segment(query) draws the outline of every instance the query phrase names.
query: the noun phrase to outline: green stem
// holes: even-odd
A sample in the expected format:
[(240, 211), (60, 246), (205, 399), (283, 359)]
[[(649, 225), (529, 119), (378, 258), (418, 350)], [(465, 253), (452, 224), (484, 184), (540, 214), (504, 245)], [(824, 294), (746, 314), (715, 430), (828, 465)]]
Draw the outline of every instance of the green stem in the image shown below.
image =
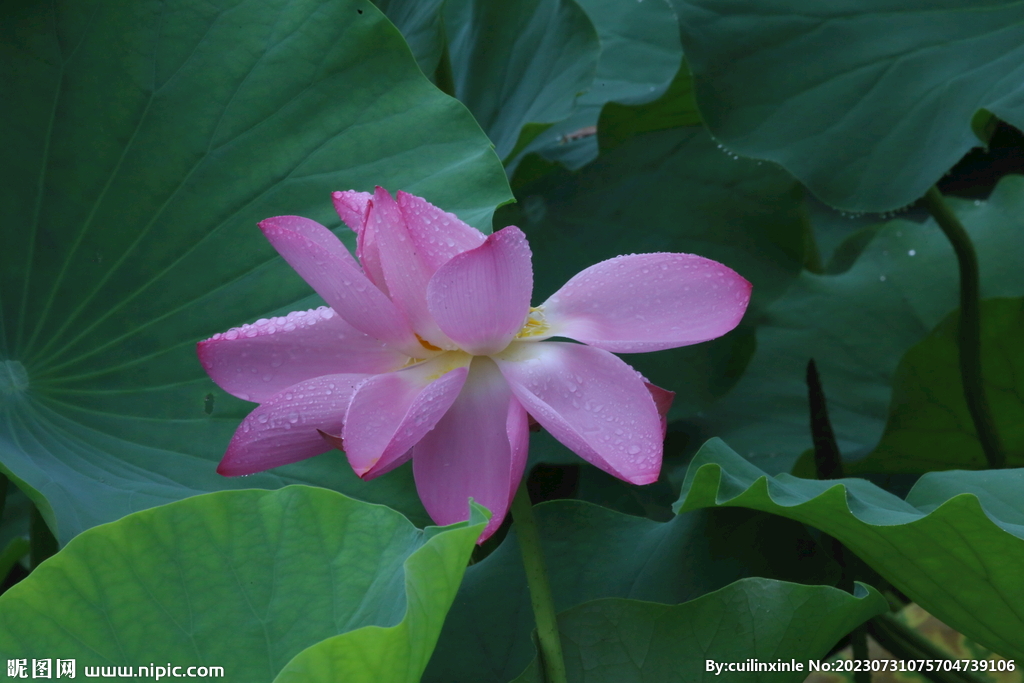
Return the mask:
[(960, 314), (958, 328), (959, 362), (964, 392), (969, 411), (972, 417), (977, 435), (990, 469), (999, 469), (1005, 467), (1005, 455), (985, 395), (982, 376), (981, 353), (980, 280), (976, 251), (966, 231), (937, 188), (933, 185), (924, 196), (922, 202), (951, 242), (958, 260), (960, 277)]
[[(883, 614), (870, 620), (867, 624), (868, 632), (881, 646), (900, 659), (907, 660), (949, 660), (949, 656), (917, 631), (907, 626), (890, 614)], [(919, 671), (920, 675), (936, 683), (983, 683), (983, 679), (968, 672), (954, 671)]]
[(842, 479), (844, 475), (842, 459), (830, 421), (826, 400), (814, 359), (808, 361), (806, 372), (806, 381), (808, 388), (808, 399), (810, 410), (810, 423), (817, 478), (821, 480)]
[[(859, 661), (867, 660), (869, 657), (866, 628), (862, 625), (854, 629), (850, 634), (850, 639), (852, 651), (852, 660)], [(855, 683), (871, 683), (872, 676), (870, 671), (854, 671), (854, 679)]]
[[(947, 655), (919, 633), (888, 614), (883, 614), (856, 628), (849, 634), (854, 660), (868, 660), (867, 638), (869, 634), (881, 645), (900, 659), (948, 659)], [(831, 425), (825, 396), (815, 362), (812, 358), (807, 364), (806, 379), (810, 409), (812, 438), (818, 479), (824, 480), (844, 477), (841, 456)], [(831, 544), (832, 556), (842, 569), (839, 587), (852, 593), (856, 576), (865, 572), (857, 567), (859, 560), (836, 539), (823, 535), (822, 542)], [(964, 672), (919, 672), (934, 683), (980, 683), (979, 679)], [(871, 673), (862, 671), (854, 674), (855, 683), (871, 683)], [(977, 269), (975, 261), (975, 293), (977, 290)]]
[(566, 683), (567, 679), (556, 615), (546, 571), (538, 532), (527, 487), (526, 477), (524, 477), (512, 502), (511, 510), (524, 565), (536, 623), (541, 657), (547, 683)]
[[(822, 480), (840, 479), (844, 477), (842, 458), (830, 421), (826, 399), (815, 362), (813, 358), (808, 361), (805, 378), (808, 390), (808, 400), (810, 411), (810, 423), (817, 479)], [(824, 546), (830, 549), (833, 558), (842, 570), (838, 588), (854, 593), (855, 567), (856, 557), (848, 552), (842, 543), (827, 534), (823, 534), (821, 541)], [(852, 630), (849, 635), (853, 660), (868, 660), (867, 632), (865, 627), (861, 625)], [(871, 683), (871, 671), (858, 671), (854, 673), (854, 683)]]

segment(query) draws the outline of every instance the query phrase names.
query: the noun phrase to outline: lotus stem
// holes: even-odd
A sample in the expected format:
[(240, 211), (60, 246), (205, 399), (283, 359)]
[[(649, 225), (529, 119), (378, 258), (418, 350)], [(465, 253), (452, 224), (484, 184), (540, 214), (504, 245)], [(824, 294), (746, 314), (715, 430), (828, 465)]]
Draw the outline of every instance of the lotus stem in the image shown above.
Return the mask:
[[(908, 660), (946, 660), (951, 659), (945, 652), (917, 631), (907, 626), (890, 614), (882, 614), (870, 620), (867, 624), (867, 630), (876, 642), (898, 658)], [(918, 671), (919, 674), (936, 683), (981, 683), (985, 680), (968, 672), (951, 670), (953, 671)]]
[(924, 196), (922, 202), (950, 241), (956, 254), (959, 265), (960, 283), (960, 314), (958, 325), (959, 364), (965, 398), (974, 424), (977, 436), (990, 469), (1000, 469), (1005, 467), (1006, 461), (1000, 438), (994, 423), (984, 390), (982, 374), (981, 354), (980, 278), (976, 252), (968, 234), (937, 188), (933, 185)]
[(806, 372), (806, 379), (810, 412), (810, 424), (814, 449), (814, 460), (818, 479), (823, 480), (840, 479), (844, 477), (842, 458), (829, 417), (826, 399), (814, 359), (808, 361)]
[[(854, 629), (850, 634), (850, 640), (852, 652), (852, 659), (855, 661), (863, 661), (869, 659), (869, 655), (867, 639), (867, 631), (865, 626), (861, 625)], [(855, 683), (871, 683), (872, 677), (870, 671), (859, 670), (854, 672), (854, 679)]]
[[(814, 453), (816, 475), (819, 480), (842, 479), (844, 475), (841, 453), (834, 435), (828, 412), (826, 399), (814, 358), (808, 361), (806, 372), (806, 380), (810, 413), (810, 423)], [(838, 587), (853, 594), (856, 569), (853, 564), (856, 560), (854, 555), (848, 551), (842, 543), (827, 534), (822, 534), (821, 543), (830, 549), (833, 558), (840, 567), (842, 572)], [(868, 660), (867, 631), (863, 624), (850, 631), (849, 637), (853, 660)], [(871, 671), (855, 671), (854, 676), (855, 683), (871, 683)]]
[(537, 528), (527, 487), (527, 480), (524, 476), (512, 503), (511, 510), (525, 569), (536, 624), (539, 647), (546, 683), (566, 683), (567, 679), (556, 615)]

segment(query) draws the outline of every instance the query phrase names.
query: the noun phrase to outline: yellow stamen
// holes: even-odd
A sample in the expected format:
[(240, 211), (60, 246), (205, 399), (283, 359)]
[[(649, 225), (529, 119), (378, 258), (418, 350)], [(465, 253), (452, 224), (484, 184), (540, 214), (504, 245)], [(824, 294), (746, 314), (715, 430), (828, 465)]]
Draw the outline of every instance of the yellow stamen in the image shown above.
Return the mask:
[(545, 320), (543, 311), (541, 307), (531, 307), (526, 321), (517, 336), (520, 339), (544, 335), (548, 333), (549, 327)]
[(433, 351), (442, 351), (442, 349), (428, 342), (421, 337), (417, 333), (415, 336), (422, 346), (428, 350)]

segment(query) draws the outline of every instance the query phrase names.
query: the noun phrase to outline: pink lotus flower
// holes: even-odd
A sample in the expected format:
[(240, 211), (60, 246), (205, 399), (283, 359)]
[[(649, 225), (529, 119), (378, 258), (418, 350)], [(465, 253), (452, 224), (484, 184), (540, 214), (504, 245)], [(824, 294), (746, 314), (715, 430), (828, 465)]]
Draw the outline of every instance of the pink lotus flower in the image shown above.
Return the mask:
[[(431, 517), (442, 526), (468, 518), (470, 496), (494, 512), (483, 539), (501, 524), (522, 476), (527, 458), (529, 416), (589, 463), (634, 484), (649, 484), (659, 477), (664, 433), (663, 416), (673, 395), (652, 385), (611, 352), (646, 352), (694, 344), (724, 335), (739, 323), (749, 300), (751, 284), (728, 267), (696, 255), (664, 253), (621, 256), (588, 267), (537, 308), (530, 307), (533, 282), (531, 253), (523, 232), (511, 225), (488, 237), (418, 197), (399, 192), (396, 200), (379, 186), (373, 194), (351, 191), (333, 193), (337, 213), (357, 235), (357, 261), (330, 230), (309, 219), (286, 215), (265, 220), (259, 227), (281, 255), (330, 306), (234, 328), (198, 344), (199, 359), (213, 380), (230, 394), (261, 404), (240, 424), (217, 471), (226, 476), (244, 475), (302, 460), (342, 446), (355, 473), (367, 480), (411, 460), (419, 494)], [(547, 341), (556, 336), (583, 343)]]

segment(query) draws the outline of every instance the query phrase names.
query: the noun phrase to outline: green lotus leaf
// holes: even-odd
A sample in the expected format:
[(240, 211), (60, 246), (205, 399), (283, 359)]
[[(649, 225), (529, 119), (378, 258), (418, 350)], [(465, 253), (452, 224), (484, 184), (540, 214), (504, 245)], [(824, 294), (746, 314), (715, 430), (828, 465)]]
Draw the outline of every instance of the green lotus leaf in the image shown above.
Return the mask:
[(506, 158), (516, 145), (524, 125), (560, 122), (573, 112), (577, 95), (591, 86), (601, 48), (596, 30), (587, 15), (574, 0), (445, 0), (443, 19), (451, 65), (454, 93), (469, 109), (494, 143), (499, 157)]
[[(847, 467), (848, 472), (922, 473), (926, 471), (950, 469), (985, 469), (987, 465), (964, 397), (959, 365), (957, 334), (959, 310), (944, 319), (927, 337), (907, 352), (895, 372), (889, 417), (880, 443), (868, 457)], [(982, 377), (987, 399), (1009, 466), (1024, 466), (1024, 298), (987, 299), (981, 302), (982, 360)]]
[(604, 106), (625, 105), (640, 105), (661, 97), (680, 68), (682, 52), (674, 12), (668, 0), (649, 0), (645, 2), (622, 2), (618, 0), (577, 0), (594, 25), (599, 35), (601, 50), (592, 83), (576, 100), (576, 107), (570, 116), (542, 131), (528, 144), (510, 154), (506, 166), (510, 176), (525, 153), (538, 153), (546, 159), (556, 161), (571, 169), (580, 168), (598, 156), (597, 136), (594, 129)]
[(970, 123), (981, 107), (1020, 129), (1024, 126), (1024, 10), (1016, 0), (987, 0), (970, 4), (946, 0), (871, 0), (855, 3), (811, 3), (801, 0), (676, 0), (684, 48), (694, 76), (701, 116), (716, 137), (737, 154), (775, 161), (791, 172), (824, 202), (849, 211), (886, 211), (906, 206), (920, 197), (970, 149), (979, 144)]
[(434, 74), (440, 61), (444, 47), (444, 40), (441, 16), (443, 0), (375, 0), (375, 4), (401, 32), (414, 56), (422, 72), (429, 77)]
[[(249, 490), (216, 492), (146, 510), (86, 531), (0, 597), (0, 656), (14, 659), (74, 658), (80, 676), (85, 667), (133, 667), (170, 662), (177, 667), (220, 666), (230, 681), (322, 681), (307, 647), (333, 654), (339, 680), (418, 681), (486, 516), (478, 506), (470, 523), (420, 531), (394, 510), (357, 501), (326, 489), (292, 486), (274, 491)], [(369, 680), (360, 667), (372, 664), (387, 677)]]
[[(827, 586), (810, 586), (750, 577), (681, 605), (668, 605), (614, 598), (588, 602), (557, 615), (569, 682), (578, 683), (640, 683), (675, 680), (755, 682), (765, 680), (800, 683), (807, 678), (808, 660), (823, 658), (841, 637), (868, 619), (890, 609), (884, 597), (872, 587), (857, 583), (855, 595)], [(721, 665), (748, 663), (752, 659), (766, 668), (763, 672), (708, 671), (709, 660)], [(544, 683), (537, 659), (515, 683)]]
[[(556, 610), (560, 612), (600, 598), (624, 598), (669, 604), (687, 601), (721, 588), (743, 577), (758, 576), (804, 583), (836, 583), (839, 571), (801, 525), (767, 515), (737, 510), (699, 511), (681, 514), (664, 523), (616, 512), (586, 502), (562, 500), (536, 505), (535, 512)], [(535, 624), (514, 525), (508, 536), (492, 554), (468, 568), (423, 681), (427, 683), (505, 683), (521, 673), (536, 653), (531, 636)]]
[(337, 228), (329, 193), (340, 188), (372, 189), (374, 184), (411, 191), (489, 231), (493, 207), (510, 198), (507, 180), (489, 142), (464, 106), (439, 92), (418, 70), (402, 37), (374, 6), (362, 0), (278, 0), (198, 5), (177, 0), (164, 4), (94, 1), (65, 6), (24, 1), (4, 3), (0, 11), (0, 78), (14, 107), (0, 108), (0, 199), (5, 207), (5, 242), (0, 254), (0, 460), (4, 471), (37, 503), (62, 544), (84, 529), (144, 508), (212, 490), (312, 482), (374, 501), (387, 501), (419, 522), (427, 521), (407, 470), (368, 485), (360, 482), (337, 452), (242, 481), (223, 479), (213, 471), (240, 419), (253, 407), (222, 392), (206, 377), (195, 356), (194, 342), (243, 322), (321, 303), (260, 235), (255, 223), (273, 215), (302, 214)]
[(959, 632), (1003, 656), (1019, 659), (1024, 653), (1024, 584), (1020, 580), (1020, 568), (1024, 562), (1024, 501), (1018, 493), (1024, 484), (1023, 469), (973, 472), (957, 471), (924, 474), (904, 500), (860, 478), (824, 481), (800, 479), (787, 474), (767, 475), (716, 438), (704, 445), (690, 465), (676, 509), (682, 511), (729, 506), (770, 512), (817, 528), (834, 537), (917, 604)]
[[(901, 358), (959, 304), (957, 263), (949, 242), (931, 219), (923, 224), (896, 219), (871, 229), (870, 242), (858, 245), (859, 257), (846, 271), (828, 276), (803, 272), (793, 286), (767, 309), (757, 329), (757, 348), (745, 373), (730, 393), (690, 424), (690, 432), (696, 444), (717, 435), (768, 473), (788, 472), (799, 455), (812, 446), (805, 376), (807, 361), (813, 357), (819, 370), (838, 444), (844, 457), (865, 457), (881, 440), (889, 410), (895, 373)], [(1019, 268), (1024, 258), (1024, 177), (1003, 177), (987, 201), (948, 200), (965, 225), (978, 253), (983, 297), (1020, 296), (1024, 290)]]
[(644, 104), (629, 105), (610, 102), (602, 109), (600, 119), (597, 125), (600, 149), (604, 151), (618, 146), (628, 138), (639, 133), (662, 130), (680, 127), (701, 125), (701, 121), (694, 94), (692, 77), (687, 64), (683, 62), (673, 80), (667, 89), (657, 100)]

